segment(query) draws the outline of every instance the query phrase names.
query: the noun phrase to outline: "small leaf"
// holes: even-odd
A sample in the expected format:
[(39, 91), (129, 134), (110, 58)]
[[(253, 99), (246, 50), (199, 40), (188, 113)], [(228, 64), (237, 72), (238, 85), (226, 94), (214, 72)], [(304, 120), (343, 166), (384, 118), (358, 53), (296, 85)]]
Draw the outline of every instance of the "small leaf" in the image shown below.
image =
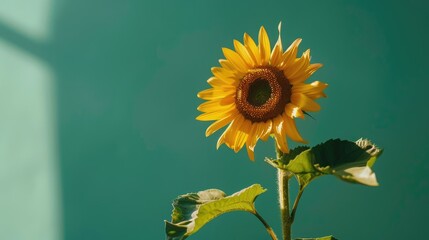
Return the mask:
[(326, 237), (314, 238), (298, 238), (294, 240), (338, 240), (332, 236), (324, 236)]
[(290, 150), (291, 151), (287, 154), (283, 154), (281, 161), (269, 159), (270, 158), (266, 158), (265, 161), (271, 165), (277, 168), (281, 168), (282, 169), (286, 167), (286, 165), (298, 155), (309, 148), (310, 147), (304, 146), (300, 146)]
[(344, 140), (334, 139), (336, 140), (329, 140), (312, 148), (300, 147), (296, 149), (292, 150), (290, 154), (285, 154), (282, 158), (274, 160), (268, 160), (266, 161), (275, 167), (289, 171), (295, 174), (301, 186), (305, 186), (319, 176), (330, 174), (336, 176), (345, 181), (371, 186), (377, 186), (378, 184), (374, 173), (371, 168), (382, 152), (382, 150), (377, 147), (367, 139), (360, 139), (356, 142), (352, 142)]
[(173, 201), (172, 222), (165, 221), (166, 225), (165, 227), (168, 240), (180, 240), (185, 239), (196, 232), (208, 222), (222, 214), (233, 211), (245, 211), (255, 213), (254, 202), (256, 198), (266, 190), (258, 184), (255, 184), (229, 196), (227, 196), (223, 191), (216, 189), (211, 189), (194, 193), (190, 193), (180, 196)]

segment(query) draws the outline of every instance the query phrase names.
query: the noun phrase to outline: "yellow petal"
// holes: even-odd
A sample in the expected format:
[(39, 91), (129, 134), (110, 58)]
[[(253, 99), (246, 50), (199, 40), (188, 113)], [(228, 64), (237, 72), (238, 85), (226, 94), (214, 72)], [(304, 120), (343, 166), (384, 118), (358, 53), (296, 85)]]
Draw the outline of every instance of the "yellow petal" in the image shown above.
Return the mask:
[(247, 49), (246, 49), (244, 45), (242, 45), (239, 41), (235, 40), (234, 41), (234, 47), (237, 53), (239, 54), (246, 64), (248, 68), (252, 68), (255, 64)]
[(286, 125), (286, 134), (294, 141), (303, 143), (307, 143), (301, 136), (298, 131), (296, 127), (295, 120), (287, 116), (285, 116), (283, 117)]
[(219, 62), (221, 64), (222, 68), (224, 68), (233, 74), (235, 82), (237, 79), (241, 79), (245, 74), (245, 72), (242, 72), (237, 68), (230, 62), (229, 61), (224, 59), (220, 59)]
[(301, 58), (302, 60), (300, 64), (301, 65), (297, 65), (295, 70), (290, 76), (290, 82), (293, 84), (295, 84), (299, 82), (305, 81), (311, 74), (309, 74), (308, 68), (310, 64), (310, 49), (306, 50)]
[(271, 53), (270, 64), (271, 65), (276, 67), (280, 65), (283, 61), (283, 56), (282, 58), (283, 52), (281, 38), (281, 21), (278, 26), (279, 35), (276, 43)]
[(236, 133), (236, 137), (234, 143), (234, 151), (237, 153), (244, 145), (245, 144), (248, 137), (248, 133), (251, 129), (251, 123), (249, 120), (245, 120), (239, 128), (237, 132)]
[(266, 122), (260, 122), (254, 123), (255, 127), (254, 138), (251, 139), (250, 145), (256, 145), (256, 142), (262, 137), (266, 135), (269, 136), (269, 135), (271, 131), (271, 124), (271, 120), (269, 120), (270, 122), (268, 125)]
[(284, 126), (284, 118), (283, 120), (282, 116), (279, 116), (275, 118), (274, 118), (273, 122), (274, 128), (274, 135), (276, 142), (277, 148), (278, 148), (284, 153), (288, 153), (289, 151), (288, 146), (286, 140), (285, 127), (287, 126)]
[(225, 137), (228, 131), (230, 130), (232, 123), (231, 123), (222, 134), (219, 138), (217, 142), (216, 148), (219, 149), (220, 145), (223, 145), (221, 144), (225, 143)]
[(295, 61), (298, 50), (298, 48), (302, 40), (303, 39), (299, 38), (292, 43), (284, 53), (283, 56), (283, 62), (282, 67), (284, 68), (291, 64)]
[(235, 99), (232, 97), (225, 97), (227, 98), (218, 99), (210, 101), (205, 102), (199, 105), (197, 109), (198, 111), (205, 112), (209, 112), (216, 111), (224, 109), (229, 109), (234, 106)]
[(228, 114), (227, 116), (211, 124), (207, 129), (205, 135), (206, 133), (206, 137), (210, 136), (212, 134), (229, 123), (237, 116), (238, 112), (237, 111), (233, 111), (229, 113)]
[(257, 124), (253, 123), (251, 126), (251, 129), (248, 135), (248, 137), (246, 143), (246, 149), (249, 157), (253, 162), (254, 158), (254, 150), (257, 140), (258, 140), (256, 132), (257, 130)]
[(225, 68), (219, 67), (213, 67), (212, 69), (211, 67), (211, 71), (215, 77), (229, 84), (235, 85), (237, 81), (237, 79), (235, 77), (235, 73)]
[(232, 73), (233, 76), (236, 77), (239, 75), (242, 75), (242, 73), (229, 61), (225, 59), (220, 59), (219, 62), (222, 68), (223, 68), (231, 73)]
[(244, 42), (244, 44), (249, 53), (256, 65), (261, 65), (261, 58), (259, 52), (259, 50), (256, 44), (252, 38), (246, 33), (245, 33), (243, 38)]
[(248, 68), (239, 54), (232, 50), (227, 48), (222, 48), (223, 53), (227, 60), (233, 64), (237, 70), (244, 73), (247, 72)]
[(276, 134), (282, 135), (284, 128), (285, 128), (284, 123), (284, 118), (283, 120), (282, 116), (276, 116), (278, 117), (274, 118), (273, 123), (273, 132)]
[(279, 34), (276, 44), (277, 46), (278, 44), (280, 52), (283, 52), (283, 50), (281, 38), (281, 24), (282, 24), (280, 20), (278, 27), (278, 30)]
[(263, 26), (260, 28), (259, 35), (259, 51), (262, 62), (260, 63), (263, 65), (267, 65), (269, 62), (271, 49), (270, 51), (270, 42), (266, 31), (264, 27)]
[(313, 63), (315, 64), (310, 64), (307, 70), (310, 74), (312, 74), (320, 68), (323, 67), (323, 64), (319, 63)]
[(319, 98), (322, 97), (326, 97), (326, 96), (323, 92), (323, 90), (329, 85), (327, 84), (319, 81), (315, 81), (310, 84), (298, 84), (293, 86), (292, 88), (294, 93), (302, 93), (313, 99)]
[(286, 137), (284, 137), (280, 135), (275, 134), (276, 145), (278, 149), (279, 148), (283, 153), (289, 153), (289, 150), (287, 142), (285, 138)]
[(240, 115), (238, 115), (233, 121), (230, 126), (230, 128), (226, 135), (225, 136), (225, 143), (229, 148), (234, 149), (234, 145), (236, 137), (237, 137), (237, 133), (239, 130), (239, 129), (244, 121), (244, 118)]
[(254, 161), (254, 148), (250, 148), (250, 146), (246, 144), (246, 148), (248, 156), (251, 161)]
[(227, 107), (224, 108), (217, 111), (211, 112), (207, 112), (200, 115), (196, 118), (197, 120), (202, 121), (209, 121), (221, 119), (230, 114), (231, 114), (231, 112), (236, 110), (234, 104), (232, 104)]
[(235, 93), (235, 88), (228, 89), (218, 88), (210, 88), (212, 89), (207, 89), (202, 91), (197, 94), (198, 97), (205, 100), (212, 100), (224, 98), (228, 96), (233, 96)]
[(282, 54), (278, 45), (275, 45), (271, 54), (270, 63), (271, 66), (273, 66), (277, 67), (282, 63), (281, 58), (282, 58)]
[(216, 88), (220, 88), (230, 86), (232, 86), (237, 87), (231, 83), (225, 81), (219, 78), (215, 77), (210, 77), (207, 81), (212, 87)]
[(312, 99), (308, 97), (304, 94), (300, 93), (293, 93), (291, 97), (291, 99), (292, 103), (303, 109), (305, 111), (319, 111), (321, 106)]
[(260, 122), (256, 123), (254, 123), (255, 127), (254, 131), (254, 136), (255, 136), (253, 140), (252, 138), (252, 142), (250, 142), (251, 145), (255, 144), (256, 145), (257, 140), (264, 134), (265, 128), (265, 124)]
[(292, 103), (288, 103), (285, 108), (285, 113), (288, 117), (293, 118), (304, 118), (304, 114), (300, 108)]
[(307, 79), (318, 69), (324, 65), (317, 63), (315, 64), (310, 64), (307, 68), (307, 69), (301, 72), (299, 73), (301, 74), (291, 77), (294, 79), (290, 82), (294, 82), (294, 84), (300, 83), (305, 81)]
[(268, 140), (268, 138), (270, 135), (272, 131), (272, 120), (267, 120), (266, 122), (260, 123), (262, 127), (262, 131), (263, 130), (261, 134), (260, 139), (264, 140), (264, 141)]
[(304, 52), (302, 57), (298, 59), (292, 64), (289, 65), (284, 68), (284, 72), (286, 77), (290, 82), (292, 84), (296, 84), (297, 82), (297, 78), (301, 75), (306, 73), (306, 71), (305, 71), (309, 65), (310, 59), (310, 51), (308, 48), (308, 50)]

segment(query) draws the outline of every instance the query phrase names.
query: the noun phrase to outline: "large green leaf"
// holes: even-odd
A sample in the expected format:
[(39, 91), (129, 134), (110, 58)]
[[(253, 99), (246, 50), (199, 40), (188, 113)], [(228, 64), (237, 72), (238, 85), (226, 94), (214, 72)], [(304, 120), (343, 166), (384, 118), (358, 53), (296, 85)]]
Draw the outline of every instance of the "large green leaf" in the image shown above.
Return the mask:
[(251, 186), (229, 196), (226, 195), (223, 191), (216, 189), (211, 189), (194, 193), (190, 193), (179, 196), (173, 203), (172, 222), (166, 221), (166, 232), (168, 240), (180, 240), (185, 239), (196, 232), (208, 222), (222, 214), (233, 211), (245, 211), (255, 213), (254, 200), (261, 194), (267, 190), (263, 188), (258, 183)]
[(292, 150), (289, 154), (285, 154), (279, 159), (273, 160), (267, 159), (266, 161), (275, 167), (294, 173), (301, 185), (305, 186), (314, 179), (319, 176), (330, 174), (349, 182), (358, 183), (370, 186), (378, 186), (375, 174), (371, 168), (382, 151), (367, 139), (360, 139), (354, 142), (336, 139), (334, 140), (329, 140), (312, 148), (304, 147), (299, 147)]
[(332, 236), (324, 236), (326, 237), (314, 238), (298, 238), (294, 240), (338, 240)]

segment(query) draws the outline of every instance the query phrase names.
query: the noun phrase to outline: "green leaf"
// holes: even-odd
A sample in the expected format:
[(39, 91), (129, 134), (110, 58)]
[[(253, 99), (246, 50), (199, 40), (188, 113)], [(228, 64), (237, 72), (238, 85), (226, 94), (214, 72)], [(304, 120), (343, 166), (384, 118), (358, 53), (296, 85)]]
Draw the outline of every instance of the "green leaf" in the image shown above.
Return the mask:
[(254, 200), (261, 194), (267, 190), (263, 188), (259, 184), (255, 184), (229, 196), (227, 196), (223, 191), (216, 189), (211, 189), (194, 193), (190, 193), (180, 196), (173, 201), (172, 222), (165, 221), (166, 225), (165, 227), (168, 240), (180, 240), (185, 239), (196, 232), (208, 222), (222, 214), (233, 211), (245, 211), (255, 213)]
[[(281, 161), (266, 159), (266, 162), (275, 167), (278, 168), (284, 169), (289, 163), (289, 162), (295, 158), (301, 153), (304, 151), (309, 149), (309, 147), (305, 146), (299, 146), (291, 150), (290, 151), (288, 154), (283, 154)], [(304, 165), (303, 167), (305, 167)]]
[(298, 238), (294, 240), (338, 240), (332, 236), (324, 236), (326, 237), (314, 238)]
[(331, 139), (312, 148), (301, 147), (291, 150), (290, 154), (285, 154), (282, 158), (274, 160), (266, 159), (268, 163), (275, 167), (289, 171), (295, 174), (300, 184), (304, 187), (317, 177), (330, 174), (335, 176), (345, 181), (371, 186), (378, 186), (375, 174), (371, 168), (382, 152), (382, 150), (377, 147), (367, 139), (360, 139), (355, 142), (337, 139), (333, 140)]

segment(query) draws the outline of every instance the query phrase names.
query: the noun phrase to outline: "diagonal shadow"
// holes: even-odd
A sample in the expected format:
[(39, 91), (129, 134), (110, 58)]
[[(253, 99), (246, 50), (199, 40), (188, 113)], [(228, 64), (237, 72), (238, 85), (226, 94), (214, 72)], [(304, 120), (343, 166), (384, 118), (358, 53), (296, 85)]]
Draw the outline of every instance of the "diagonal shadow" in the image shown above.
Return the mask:
[(40, 59), (46, 62), (50, 62), (49, 57), (48, 44), (46, 43), (38, 42), (34, 40), (15, 30), (1, 21), (0, 22), (0, 38), (19, 49)]

